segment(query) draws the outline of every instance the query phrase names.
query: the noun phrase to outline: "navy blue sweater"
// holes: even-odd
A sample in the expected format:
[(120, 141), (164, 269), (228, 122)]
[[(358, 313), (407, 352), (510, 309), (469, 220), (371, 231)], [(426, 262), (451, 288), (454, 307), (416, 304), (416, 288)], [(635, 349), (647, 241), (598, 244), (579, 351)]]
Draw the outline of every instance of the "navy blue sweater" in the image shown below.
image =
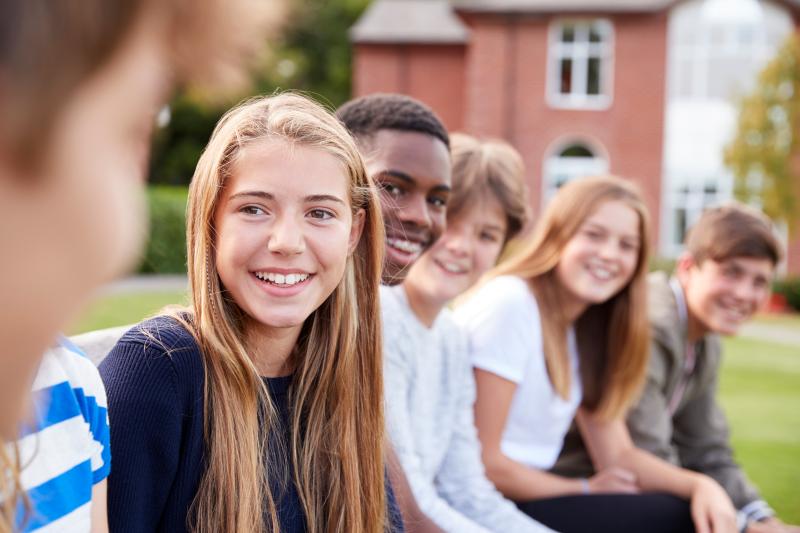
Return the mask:
[[(100, 372), (107, 390), (111, 433), (112, 470), (108, 483), (108, 504), (109, 524), (112, 532), (174, 532), (189, 531), (188, 523), (189, 511), (205, 468), (205, 451), (203, 429), (204, 370), (200, 350), (191, 334), (172, 318), (158, 317), (140, 324), (127, 332), (100, 365)], [(305, 518), (294, 483), (270, 475), (270, 487), (278, 502), (278, 515), (282, 532), (297, 533), (306, 531)], [(289, 435), (289, 389), (291, 377), (265, 379), (285, 428), (275, 438), (283, 438), (287, 450)], [(393, 532), (403, 532), (402, 521), (387, 477), (389, 512)], [(271, 456), (278, 447), (268, 446)]]

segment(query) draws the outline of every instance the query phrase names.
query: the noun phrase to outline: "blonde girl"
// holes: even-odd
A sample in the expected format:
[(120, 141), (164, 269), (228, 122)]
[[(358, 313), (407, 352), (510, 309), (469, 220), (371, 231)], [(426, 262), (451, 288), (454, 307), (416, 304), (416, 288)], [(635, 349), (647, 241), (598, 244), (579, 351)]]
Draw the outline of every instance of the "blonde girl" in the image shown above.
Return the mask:
[[(529, 515), (560, 531), (678, 531), (692, 528), (687, 505), (669, 495), (629, 496), (640, 491), (658, 491), (690, 500), (696, 530), (726, 531), (734, 512), (722, 489), (707, 477), (678, 469), (633, 446), (624, 423), (624, 414), (642, 384), (647, 361), (648, 327), (645, 305), (645, 278), (648, 249), (648, 215), (638, 190), (627, 181), (610, 176), (576, 180), (563, 187), (548, 206), (530, 239), (513, 257), (490, 273), (487, 280), (456, 310), (456, 319), (468, 330), (477, 386), (475, 413), (486, 471), (500, 491), (520, 505)], [(555, 462), (574, 417), (599, 474), (587, 480), (561, 478), (546, 472)], [(604, 500), (597, 494), (621, 493)]]
[(124, 336), (100, 367), (109, 395), (114, 469), (109, 484), (109, 521), (124, 531), (279, 532), (376, 532), (399, 527), (392, 497), (384, 482), (381, 346), (377, 301), (383, 236), (379, 205), (353, 141), (335, 117), (302, 96), (288, 94), (251, 100), (228, 112), (219, 122), (199, 162), (188, 194), (188, 267), (192, 298), (191, 308), (146, 321)]

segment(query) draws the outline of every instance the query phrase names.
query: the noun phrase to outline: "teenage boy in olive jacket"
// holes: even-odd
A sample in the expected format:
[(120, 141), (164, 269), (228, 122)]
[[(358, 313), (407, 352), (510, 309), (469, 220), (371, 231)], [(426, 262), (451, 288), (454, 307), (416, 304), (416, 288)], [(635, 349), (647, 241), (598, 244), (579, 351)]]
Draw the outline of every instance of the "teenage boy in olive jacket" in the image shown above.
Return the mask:
[[(672, 278), (661, 272), (652, 273), (648, 280), (648, 310), (651, 328), (651, 352), (647, 378), (640, 398), (629, 413), (627, 423), (636, 445), (678, 465), (709, 475), (723, 486), (737, 508), (740, 530), (748, 533), (800, 531), (779, 521), (734, 459), (730, 444), (727, 420), (716, 399), (717, 385), (721, 360), (721, 346), (719, 335), (733, 335), (767, 300), (771, 281), (781, 253), (770, 222), (759, 212), (738, 204), (729, 204), (706, 212), (687, 235), (686, 250), (677, 262), (675, 274)], [(589, 476), (591, 466), (579, 437), (573, 430), (568, 437), (562, 454), (554, 470), (565, 475)]]

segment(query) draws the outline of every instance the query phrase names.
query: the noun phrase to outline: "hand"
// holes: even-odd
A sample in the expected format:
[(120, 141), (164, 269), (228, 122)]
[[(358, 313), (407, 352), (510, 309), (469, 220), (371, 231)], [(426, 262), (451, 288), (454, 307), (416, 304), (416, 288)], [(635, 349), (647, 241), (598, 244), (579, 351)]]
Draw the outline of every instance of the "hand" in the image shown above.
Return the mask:
[(785, 524), (776, 518), (772, 517), (762, 521), (756, 522), (750, 522), (747, 527), (746, 533), (800, 533), (800, 527)]
[(589, 490), (590, 493), (627, 493), (631, 494), (639, 492), (639, 488), (636, 482), (636, 475), (629, 470), (619, 467), (609, 467), (597, 473), (588, 480)]
[(697, 480), (691, 496), (691, 512), (695, 527), (697, 533), (737, 533), (736, 512), (730, 499), (727, 494), (717, 482), (707, 476), (698, 474)]

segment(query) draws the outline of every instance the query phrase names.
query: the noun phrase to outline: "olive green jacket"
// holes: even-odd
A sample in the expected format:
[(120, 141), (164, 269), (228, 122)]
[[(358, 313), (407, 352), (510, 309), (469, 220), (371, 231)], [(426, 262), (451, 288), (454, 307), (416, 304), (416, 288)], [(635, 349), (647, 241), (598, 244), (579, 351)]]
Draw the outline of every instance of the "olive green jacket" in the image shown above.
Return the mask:
[[(687, 350), (685, 326), (682, 322), (678, 302), (666, 275), (656, 271), (648, 277), (648, 311), (652, 334), (650, 359), (645, 385), (637, 404), (629, 412), (627, 423), (632, 437), (637, 446), (677, 465), (706, 474), (717, 480), (727, 491), (737, 509), (744, 510), (748, 520), (758, 519), (772, 514), (734, 459), (730, 444), (727, 420), (716, 400), (717, 384), (721, 359), (721, 344), (717, 335), (709, 334), (695, 345), (696, 363), (673, 415), (667, 408), (681, 381), (685, 380), (684, 365)], [(564, 449), (552, 471), (563, 475), (585, 477), (592, 475), (592, 467), (574, 424), (565, 441)]]

